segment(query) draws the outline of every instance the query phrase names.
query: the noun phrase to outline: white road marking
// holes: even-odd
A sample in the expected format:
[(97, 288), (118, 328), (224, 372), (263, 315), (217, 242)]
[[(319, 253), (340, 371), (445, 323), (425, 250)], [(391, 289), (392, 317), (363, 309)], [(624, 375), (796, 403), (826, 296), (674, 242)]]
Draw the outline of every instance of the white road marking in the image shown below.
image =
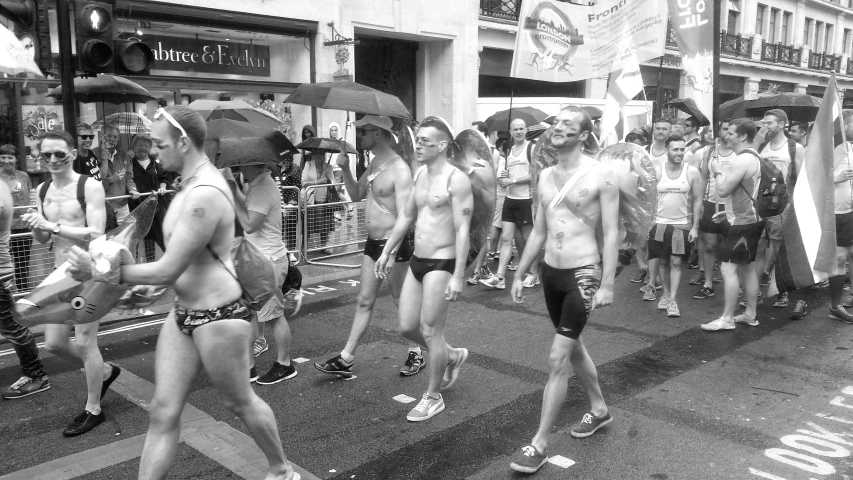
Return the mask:
[(574, 465), (576, 462), (568, 458), (564, 457), (560, 455), (556, 455), (548, 458), (548, 463), (553, 464), (562, 468), (568, 468)]
[(311, 360), (303, 357), (298, 357), (300, 358), (293, 359), (292, 361), (298, 364), (304, 363), (309, 361)]
[(406, 404), (413, 402), (416, 400), (415, 398), (408, 396), (404, 394), (401, 394), (394, 397), (392, 397), (392, 399), (401, 403)]
[[(151, 326), (157, 326), (164, 323), (166, 319), (158, 319), (135, 324), (102, 331), (98, 333), (98, 337), (130, 331)], [(6, 350), (0, 351), (0, 357), (13, 354), (15, 353), (14, 349), (10, 349)], [(37, 344), (37, 348), (43, 348), (45, 344), (43, 341)]]

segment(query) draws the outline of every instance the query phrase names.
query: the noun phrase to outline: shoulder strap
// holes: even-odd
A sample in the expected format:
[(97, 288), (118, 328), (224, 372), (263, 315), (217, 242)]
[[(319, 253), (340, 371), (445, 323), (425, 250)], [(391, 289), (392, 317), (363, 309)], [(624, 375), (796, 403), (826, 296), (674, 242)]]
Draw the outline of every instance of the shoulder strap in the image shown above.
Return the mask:
[[(762, 159), (758, 152), (753, 149), (749, 148), (744, 150), (744, 153), (748, 153), (756, 157), (758, 163), (759, 161), (758, 165), (759, 183), (760, 181), (762, 165)], [(756, 201), (749, 192), (743, 185), (742, 181), (737, 185), (751, 200), (754, 205)]]
[(526, 150), (528, 163), (532, 163), (532, 152), (534, 144), (532, 141), (528, 141), (527, 152)]
[[(239, 280), (235, 274), (231, 272), (231, 270), (227, 268), (222, 260), (216, 253), (209, 244), (205, 244), (206, 249), (210, 252), (214, 259), (218, 261), (233, 278), (239, 282)], [(228, 196), (227, 193), (217, 186), (208, 184), (198, 185), (192, 188), (194, 189), (205, 186), (213, 188), (221, 192), (229, 202), (232, 206), (232, 208), (236, 208), (231, 197)], [(242, 290), (242, 283), (241, 288)]]
[(796, 155), (796, 146), (797, 144), (794, 140), (789, 138), (787, 141), (788, 143), (788, 147), (790, 159), (791, 163), (794, 163)]
[(565, 197), (569, 191), (582, 176), (586, 174), (591, 168), (589, 165), (578, 170), (564, 185), (557, 194), (549, 205), (549, 208), (552, 209), (556, 208), (556, 206), (560, 204)]
[(426, 166), (422, 166), (418, 168), (418, 169), (415, 173), (413, 179), (413, 184), (417, 182), (418, 179), (420, 174), (426, 169)]
[(48, 177), (46, 181), (42, 184), (38, 194), (40, 202), (40, 203), (43, 207), (44, 200), (46, 196), (46, 193), (48, 189), (52, 182), (52, 176)]
[(759, 152), (761, 152), (770, 142), (770, 140), (765, 140), (764, 142), (760, 144), (756, 151)]
[(77, 189), (77, 199), (85, 216), (86, 211), (85, 188), (86, 182), (89, 177), (85, 175), (80, 175), (78, 180)]

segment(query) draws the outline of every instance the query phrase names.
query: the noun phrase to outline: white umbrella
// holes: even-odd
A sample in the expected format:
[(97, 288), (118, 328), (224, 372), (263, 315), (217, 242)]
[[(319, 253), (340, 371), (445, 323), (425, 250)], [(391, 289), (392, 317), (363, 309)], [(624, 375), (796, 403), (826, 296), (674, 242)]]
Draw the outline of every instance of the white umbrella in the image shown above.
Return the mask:
[(38, 67), (33, 58), (32, 54), (27, 51), (20, 40), (8, 29), (0, 24), (0, 72), (14, 75), (24, 72), (32, 73), (42, 77), (44, 76)]

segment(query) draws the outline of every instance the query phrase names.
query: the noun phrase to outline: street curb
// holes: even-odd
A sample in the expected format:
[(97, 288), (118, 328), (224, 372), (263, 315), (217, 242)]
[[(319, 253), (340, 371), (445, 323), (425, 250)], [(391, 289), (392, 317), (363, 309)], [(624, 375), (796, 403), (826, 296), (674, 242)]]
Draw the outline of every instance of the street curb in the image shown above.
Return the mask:
[[(117, 318), (101, 321), (100, 327), (108, 326), (125, 323), (130, 324), (135, 322), (155, 320), (166, 317), (172, 305), (157, 305), (151, 307), (150, 310), (155, 312), (155, 315), (139, 316), (122, 316)], [(348, 271), (334, 272), (310, 278), (310, 283), (303, 284), (303, 288), (309, 287), (331, 281), (339, 280), (351, 277), (358, 277), (361, 272), (357, 269), (349, 269)], [(43, 326), (37, 326), (38, 330), (32, 332), (33, 337), (38, 339), (44, 336)], [(0, 336), (0, 346), (4, 346), (12, 343), (4, 337)]]

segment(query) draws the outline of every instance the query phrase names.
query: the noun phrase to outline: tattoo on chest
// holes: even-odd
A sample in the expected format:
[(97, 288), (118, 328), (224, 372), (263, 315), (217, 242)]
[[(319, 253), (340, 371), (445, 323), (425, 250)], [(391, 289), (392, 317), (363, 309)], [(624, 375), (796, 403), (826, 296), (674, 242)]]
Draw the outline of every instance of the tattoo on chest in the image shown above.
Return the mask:
[(471, 214), (471, 210), (468, 208), (464, 208), (462, 212), (463, 217), (464, 216), (467, 216)]
[(433, 199), (436, 203), (437, 202), (440, 200), (440, 196), (436, 194), (437, 195), (433, 195)]
[(613, 187), (614, 184), (612, 180), (610, 179), (606, 179), (605, 182), (606, 186), (609, 187)]
[(589, 195), (589, 190), (587, 189), (583, 189), (579, 191), (578, 196), (581, 197), (585, 197)]
[(200, 207), (195, 207), (197, 208), (193, 208), (191, 216), (195, 217), (202, 218), (205, 216), (205, 209)]

